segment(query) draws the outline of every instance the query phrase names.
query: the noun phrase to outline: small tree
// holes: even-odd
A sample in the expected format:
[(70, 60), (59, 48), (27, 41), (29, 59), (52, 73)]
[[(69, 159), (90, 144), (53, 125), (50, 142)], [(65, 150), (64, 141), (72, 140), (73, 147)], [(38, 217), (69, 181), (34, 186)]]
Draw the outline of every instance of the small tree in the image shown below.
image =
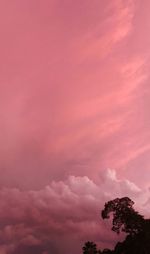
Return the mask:
[(88, 243), (87, 241), (82, 249), (83, 249), (83, 254), (97, 254), (98, 252), (96, 244), (92, 242), (88, 241)]

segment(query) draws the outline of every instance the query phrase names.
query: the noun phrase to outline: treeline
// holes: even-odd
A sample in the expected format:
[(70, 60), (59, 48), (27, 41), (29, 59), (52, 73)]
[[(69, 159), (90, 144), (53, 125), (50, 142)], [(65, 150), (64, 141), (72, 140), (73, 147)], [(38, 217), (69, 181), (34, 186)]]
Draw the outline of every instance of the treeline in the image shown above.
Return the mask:
[(82, 249), (83, 249), (83, 254), (150, 254), (150, 219), (146, 219), (136, 211), (134, 210), (133, 206), (134, 202), (129, 198), (125, 197), (121, 198), (117, 198), (106, 203), (105, 204), (104, 208), (101, 213), (102, 218), (107, 220), (110, 216), (111, 213), (113, 217), (112, 222), (112, 230), (118, 234), (122, 231), (126, 233), (126, 237), (124, 241), (120, 242), (118, 242), (113, 250), (107, 249), (102, 250), (98, 249), (95, 243), (89, 241), (85, 243), (85, 244)]

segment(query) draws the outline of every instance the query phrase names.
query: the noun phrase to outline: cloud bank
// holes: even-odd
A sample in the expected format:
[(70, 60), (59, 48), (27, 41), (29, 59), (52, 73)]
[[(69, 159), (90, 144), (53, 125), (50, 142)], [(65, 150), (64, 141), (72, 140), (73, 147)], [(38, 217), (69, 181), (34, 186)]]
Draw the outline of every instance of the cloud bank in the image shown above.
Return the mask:
[(110, 222), (104, 221), (101, 219), (100, 214), (105, 202), (116, 197), (128, 196), (136, 201), (136, 207), (144, 207), (146, 215), (148, 204), (148, 192), (145, 192), (138, 187), (133, 183), (125, 179), (121, 180), (117, 179), (116, 172), (113, 170), (107, 170), (101, 177), (98, 184), (95, 183), (86, 176), (84, 177), (80, 177), (70, 176), (65, 182), (61, 181), (53, 181), (43, 189), (36, 191), (22, 191), (16, 188), (4, 188), (0, 190), (0, 254), (28, 254), (32, 253), (41, 254), (59, 254), (69, 252), (74, 253), (81, 253), (81, 248), (85, 241), (90, 240), (96, 241), (101, 249), (108, 246), (111, 248), (118, 239), (116, 235), (110, 231)]

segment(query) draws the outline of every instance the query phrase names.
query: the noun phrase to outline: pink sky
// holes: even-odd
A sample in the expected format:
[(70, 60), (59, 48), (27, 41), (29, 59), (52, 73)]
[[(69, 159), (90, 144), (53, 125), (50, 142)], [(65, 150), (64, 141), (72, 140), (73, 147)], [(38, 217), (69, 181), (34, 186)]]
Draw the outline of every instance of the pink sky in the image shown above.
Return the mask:
[[(134, 198), (140, 210), (148, 216), (150, 177), (149, 169), (150, 159), (150, 102), (149, 73), (150, 63), (149, 59), (150, 51), (150, 19), (149, 15), (150, 5), (149, 0), (57, 0), (37, 0), (15, 1), (3, 0), (0, 4), (0, 29), (1, 33), (0, 46), (0, 169), (0, 193), (3, 205), (0, 205), (0, 221), (6, 221), (0, 230), (4, 238), (3, 242), (0, 246), (0, 254), (16, 254), (16, 251), (31, 254), (35, 253), (37, 249), (30, 250), (31, 245), (38, 248), (38, 254), (48, 254), (49, 249), (53, 250), (53, 254), (65, 254), (73, 246), (76, 254), (76, 246), (80, 249), (83, 242), (90, 239), (96, 241), (103, 247), (110, 246), (116, 239), (114, 235), (108, 235), (107, 228), (99, 218), (99, 212), (106, 200), (119, 196), (128, 195)], [(8, 208), (9, 200), (12, 200), (12, 211), (2, 212)], [(52, 241), (46, 240), (48, 232)], [(42, 229), (40, 237), (37, 228)]]

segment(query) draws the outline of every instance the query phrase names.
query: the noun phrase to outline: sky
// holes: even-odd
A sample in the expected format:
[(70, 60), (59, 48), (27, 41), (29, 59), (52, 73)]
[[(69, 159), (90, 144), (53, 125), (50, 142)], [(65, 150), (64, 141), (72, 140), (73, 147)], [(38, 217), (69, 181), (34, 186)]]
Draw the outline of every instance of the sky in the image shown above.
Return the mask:
[(81, 248), (85, 241), (90, 240), (95, 241), (101, 248), (112, 247), (119, 237), (110, 232), (110, 222), (101, 221), (100, 214), (105, 202), (116, 197), (129, 196), (135, 201), (135, 207), (146, 216), (149, 216), (150, 202), (150, 174), (149, 170), (150, 158), (150, 90), (149, 86), (150, 50), (150, 19), (149, 14), (150, 4), (149, 0), (55, 0), (28, 0), (24, 1), (16, 0), (0, 0), (0, 7), (0, 164), (0, 254), (65, 254), (69, 252), (72, 254), (81, 253)]

